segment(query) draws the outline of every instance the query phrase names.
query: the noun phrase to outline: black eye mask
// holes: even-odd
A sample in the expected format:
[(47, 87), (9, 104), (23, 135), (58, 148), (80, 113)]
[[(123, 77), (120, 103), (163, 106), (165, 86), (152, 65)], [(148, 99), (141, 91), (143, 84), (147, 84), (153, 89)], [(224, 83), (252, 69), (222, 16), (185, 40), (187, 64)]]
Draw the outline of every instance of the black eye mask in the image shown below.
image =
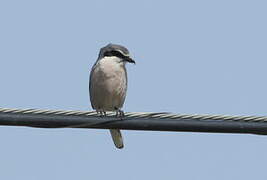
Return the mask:
[(105, 52), (104, 55), (105, 56), (114, 56), (120, 58), (124, 61), (126, 61), (130, 63), (134, 63), (135, 65), (135, 61), (129, 57), (124, 55), (118, 51), (107, 51), (109, 52)]
[(105, 56), (116, 56), (116, 57), (124, 59), (128, 57), (126, 56), (125, 56), (118, 51), (107, 51), (109, 52), (105, 52), (104, 55)]

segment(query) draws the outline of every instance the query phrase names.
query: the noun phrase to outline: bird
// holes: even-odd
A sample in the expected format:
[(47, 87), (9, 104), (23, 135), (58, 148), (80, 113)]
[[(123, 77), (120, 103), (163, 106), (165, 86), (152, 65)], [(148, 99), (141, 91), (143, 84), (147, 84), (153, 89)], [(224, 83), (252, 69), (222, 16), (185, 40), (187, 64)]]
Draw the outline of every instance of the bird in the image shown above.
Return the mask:
[[(91, 106), (96, 112), (102, 116), (106, 116), (107, 111), (116, 111), (116, 116), (121, 118), (125, 115), (122, 109), (125, 99), (127, 90), (128, 79), (127, 76), (126, 63), (131, 63), (135, 64), (135, 62), (130, 56), (129, 50), (125, 47), (121, 45), (115, 44), (110, 43), (100, 49), (98, 57), (96, 61), (91, 70), (90, 75), (89, 89)], [(124, 147), (123, 140), (121, 133), (119, 129), (110, 129), (111, 136), (113, 141), (116, 148), (121, 149)]]

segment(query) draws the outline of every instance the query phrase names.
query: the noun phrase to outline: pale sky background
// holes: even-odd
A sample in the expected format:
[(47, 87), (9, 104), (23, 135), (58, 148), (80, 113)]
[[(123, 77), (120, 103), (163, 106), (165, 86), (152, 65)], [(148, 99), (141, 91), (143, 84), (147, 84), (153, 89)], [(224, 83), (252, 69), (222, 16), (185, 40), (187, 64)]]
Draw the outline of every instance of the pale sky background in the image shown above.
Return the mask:
[[(99, 48), (111, 42), (124, 45), (128, 48), (136, 61), (136, 65), (128, 65), (129, 86), (124, 111), (150, 111), (155, 112), (166, 111), (176, 113), (201, 114), (256, 115), (267, 115), (267, 50), (267, 10), (267, 1), (228, 0), (220, 1), (203, 0), (173, 1), (168, 0), (162, 1), (105, 1), (101, 0), (89, 1), (48, 0), (44, 1), (15, 0), (9, 1), (0, 0), (0, 78), (1, 82), (0, 99), (0, 106), (8, 108), (29, 108), (75, 110), (91, 110), (88, 92), (89, 72), (98, 55)], [(266, 180), (267, 140), (266, 136), (225, 134), (123, 131), (125, 147), (122, 151), (116, 149), (107, 130), (73, 129), (50, 130), (21, 127), (0, 127), (0, 180), (33, 180), (62, 179), (66, 180), (77, 179), (81, 180), (96, 179), (136, 180), (142, 179), (165, 180), (223, 180), (236, 179), (249, 180), (253, 179)]]

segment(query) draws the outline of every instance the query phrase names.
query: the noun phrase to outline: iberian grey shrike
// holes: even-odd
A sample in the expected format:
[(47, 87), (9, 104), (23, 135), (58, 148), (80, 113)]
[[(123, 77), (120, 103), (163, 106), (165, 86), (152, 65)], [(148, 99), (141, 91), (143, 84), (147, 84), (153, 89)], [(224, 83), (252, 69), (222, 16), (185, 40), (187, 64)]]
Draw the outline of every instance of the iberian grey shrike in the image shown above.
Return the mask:
[[(112, 44), (108, 44), (108, 45), (100, 49), (99, 55), (97, 60), (92, 69), (90, 75), (90, 81), (89, 85), (90, 97), (92, 108), (96, 110), (100, 115), (105, 116), (107, 111), (116, 111), (116, 115), (121, 118), (125, 115), (121, 109), (124, 103), (126, 95), (127, 87), (127, 72), (125, 67), (126, 63), (136, 63), (130, 56), (128, 49), (120, 45)], [(123, 148), (123, 141), (121, 133), (119, 129), (111, 129), (110, 132), (114, 143), (116, 147), (120, 149)]]

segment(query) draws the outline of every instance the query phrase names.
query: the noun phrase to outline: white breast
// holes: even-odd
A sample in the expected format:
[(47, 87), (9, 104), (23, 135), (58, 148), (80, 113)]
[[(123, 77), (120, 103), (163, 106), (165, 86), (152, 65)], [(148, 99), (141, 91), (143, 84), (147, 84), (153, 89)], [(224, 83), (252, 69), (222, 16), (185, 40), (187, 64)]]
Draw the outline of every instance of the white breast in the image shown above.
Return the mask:
[(90, 95), (92, 107), (97, 110), (112, 111), (118, 108), (118, 109), (122, 108), (125, 99), (127, 88), (127, 74), (126, 70), (125, 65), (119, 58), (115, 57), (105, 57), (97, 62), (92, 69), (90, 76)]

